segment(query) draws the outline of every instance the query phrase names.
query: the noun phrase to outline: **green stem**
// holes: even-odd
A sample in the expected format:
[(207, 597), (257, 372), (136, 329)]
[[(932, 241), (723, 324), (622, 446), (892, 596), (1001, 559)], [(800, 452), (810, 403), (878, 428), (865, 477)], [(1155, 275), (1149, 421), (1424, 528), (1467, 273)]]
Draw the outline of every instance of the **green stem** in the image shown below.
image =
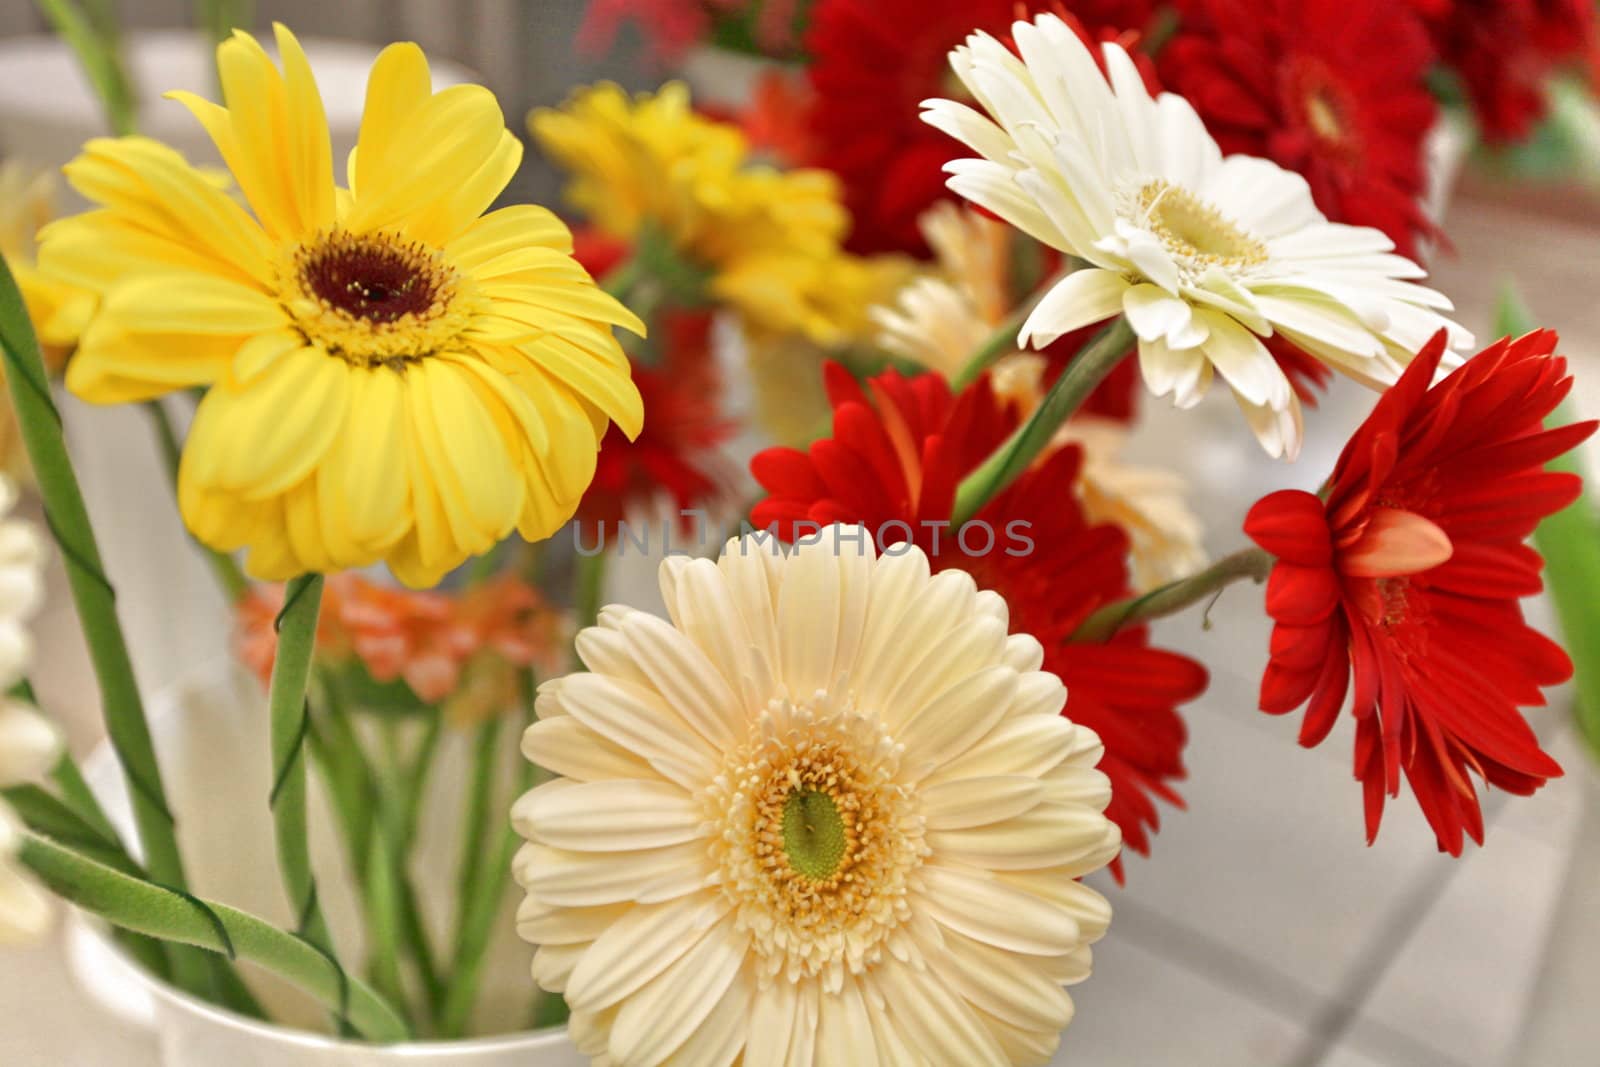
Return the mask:
[(631, 255), (606, 273), (598, 282), (599, 288), (622, 302), (632, 289), (645, 276), (645, 266), (642, 256)]
[(1135, 339), (1125, 319), (1118, 317), (1085, 346), (1061, 374), (1027, 422), (1017, 429), (981, 466), (965, 478), (959, 486), (950, 525), (958, 528), (971, 519), (991, 500), (1022, 474), (1051, 441), (1056, 433), (1129, 351)]
[(601, 550), (590, 556), (578, 555), (575, 565), (577, 573), (574, 594), (574, 608), (577, 629), (581, 629), (595, 624), (601, 607), (608, 552)]
[(389, 839), (385, 833), (371, 835), (369, 854), (367, 858), (364, 900), (370, 921), (369, 928), (383, 933), (368, 946), (368, 973), (370, 979), (381, 994), (397, 1005), (404, 1005), (404, 989), (400, 973), (396, 932), (400, 926), (399, 917), (397, 874), (395, 859), (389, 852)]
[(469, 782), (457, 876), (457, 910), (453, 948), (455, 957), (460, 959), (471, 921), (470, 905), (476, 899), (478, 882), (483, 878), (483, 856), (490, 829), (496, 757), (502, 721), (498, 715), (481, 724), (475, 740), (471, 775)]
[(1105, 641), (1126, 626), (1174, 614), (1214, 595), (1232, 583), (1247, 578), (1258, 583), (1265, 580), (1273, 565), (1273, 557), (1260, 548), (1246, 548), (1223, 558), (1197, 574), (1165, 585), (1142, 595), (1108, 604), (1091, 614), (1072, 636), (1073, 642), (1088, 643)]
[[(9, 268), (0, 256), (0, 342), (7, 367), (5, 376), (50, 530), (62, 552), (70, 588), (99, 686), (107, 733), (124, 773), (147, 868), (155, 881), (181, 889), (187, 886), (176, 831), (127, 647), (116, 613), (115, 593), (105, 572), (94, 533), (65, 443), (60, 415), (53, 402), (33, 329)], [(195, 953), (174, 953), (174, 978), (183, 989), (199, 994), (207, 987), (205, 961)]]
[[(471, 880), (470, 895), (464, 902), (464, 922), (459, 932), (451, 978), (440, 1020), (440, 1032), (445, 1038), (461, 1037), (465, 1032), (481, 981), (487, 949), (508, 883), (507, 874), (521, 839), (507, 822), (499, 833), (492, 856), (485, 858), (480, 848), (475, 859), (485, 869)], [(524, 760), (520, 764), (515, 783), (516, 796), (534, 785), (535, 769), (532, 763)], [(525, 702), (525, 723), (534, 721), (533, 700), (534, 680), (529, 670), (522, 673)], [(469, 854), (463, 852), (463, 860), (470, 864)], [(485, 746), (480, 735), (480, 754)]]
[(952, 392), (959, 392), (972, 383), (1001, 356), (1017, 349), (1017, 338), (1022, 326), (1044, 295), (1058, 282), (1064, 278), (1066, 274), (1057, 274), (1036, 290), (1035, 294), (1021, 304), (998, 326), (969, 358), (962, 368), (949, 382)]
[(334, 959), (297, 936), (281, 931), (259, 918), (219, 903), (210, 902), (122, 873), (39, 836), (26, 836), (19, 857), (55, 894), (123, 929), (252, 962), (294, 985), (346, 1019), (366, 1040), (397, 1043), (410, 1036), (405, 1021), (385, 1000), (359, 980), (344, 973)]
[(115, 23), (105, 6), (97, 3), (88, 15), (71, 0), (35, 0), (36, 6), (55, 31), (74, 53), (101, 102), (112, 132), (119, 136), (134, 133), (136, 122), (135, 101), (122, 59)]
[[(182, 451), (182, 446), (168, 412), (160, 399), (145, 401), (142, 406), (151, 419), (171, 487), (176, 495)], [(222, 553), (191, 538), (204, 554), (222, 591), (230, 603), (237, 603), (249, 589), (250, 582), (232, 556)]]
[(278, 642), (269, 691), (269, 714), (274, 782), (269, 801), (272, 810), (280, 874), (297, 922), (297, 932), (330, 955), (334, 948), (318, 899), (310, 858), (306, 804), (307, 792), (304, 756), (308, 719), (307, 686), (314, 647), (323, 582), (322, 575), (310, 574), (291, 580), (286, 587), (285, 605), (278, 618)]

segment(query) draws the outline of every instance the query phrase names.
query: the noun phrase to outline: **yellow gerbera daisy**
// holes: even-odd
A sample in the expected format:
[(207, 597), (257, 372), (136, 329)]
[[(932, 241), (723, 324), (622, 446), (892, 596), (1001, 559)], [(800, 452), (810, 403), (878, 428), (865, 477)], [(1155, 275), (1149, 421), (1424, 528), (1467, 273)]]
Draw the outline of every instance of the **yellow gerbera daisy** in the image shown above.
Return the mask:
[(665, 239), (679, 256), (710, 272), (710, 293), (738, 310), (756, 331), (801, 333), (825, 346), (845, 343), (870, 300), (848, 300), (850, 292), (876, 291), (884, 275), (906, 270), (895, 257), (867, 260), (841, 250), (850, 219), (840, 200), (837, 178), (812, 167), (785, 171), (751, 162), (748, 142), (737, 128), (695, 113), (685, 86), (672, 82), (657, 92), (631, 96), (614, 84), (604, 83), (578, 91), (561, 109), (538, 109), (529, 115), (529, 128), (548, 155), (571, 174), (565, 198), (598, 228), (615, 237), (634, 242), (647, 232)]
[(247, 212), (169, 148), (141, 137), (92, 141), (66, 171), (75, 188), (102, 207), (47, 227), (40, 257), (50, 272), (101, 293), (102, 303), (68, 372), (68, 386), (87, 400), (114, 404), (207, 384), (185, 448), (178, 489), (184, 518), (201, 541), (224, 551), (249, 548), (248, 571), (266, 580), (385, 562), (409, 585), (427, 585), (516, 529), (531, 540), (548, 536), (569, 517), (593, 475), (598, 442), (611, 419), (631, 437), (640, 430), (643, 407), (611, 325), (644, 332), (637, 318), (597, 287), (571, 257), (570, 233), (543, 207), (514, 206), (483, 214), (518, 169), (522, 152), (491, 92), (477, 85), (432, 92), (427, 59), (412, 43), (386, 47), (370, 73), (362, 128), (348, 165), (348, 189), (336, 187), (325, 116), (309, 65), (293, 34), (278, 26), (281, 73), (256, 40), (240, 32), (217, 49), (225, 106), (174, 92), (208, 130), (254, 215)]

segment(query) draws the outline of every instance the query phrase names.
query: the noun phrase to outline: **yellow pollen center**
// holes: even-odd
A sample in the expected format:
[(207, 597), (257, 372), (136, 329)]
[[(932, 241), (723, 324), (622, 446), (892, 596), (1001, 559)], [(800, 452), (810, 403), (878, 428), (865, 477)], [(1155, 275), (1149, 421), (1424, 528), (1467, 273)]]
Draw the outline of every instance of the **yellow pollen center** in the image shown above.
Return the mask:
[(467, 324), (466, 281), (437, 250), (388, 232), (360, 233), (334, 230), (291, 248), (279, 270), (281, 300), (307, 342), (354, 363), (400, 365), (451, 347)]
[(1213, 265), (1235, 268), (1266, 262), (1267, 252), (1265, 245), (1222, 215), (1215, 207), (1186, 190), (1157, 179), (1140, 188), (1137, 198), (1141, 216), (1149, 230), (1158, 237), (1172, 254), (1192, 269)]
[(1306, 98), (1305, 105), (1307, 120), (1315, 133), (1324, 140), (1330, 142), (1338, 142), (1342, 140), (1344, 131), (1335, 108), (1322, 93), (1313, 93)]

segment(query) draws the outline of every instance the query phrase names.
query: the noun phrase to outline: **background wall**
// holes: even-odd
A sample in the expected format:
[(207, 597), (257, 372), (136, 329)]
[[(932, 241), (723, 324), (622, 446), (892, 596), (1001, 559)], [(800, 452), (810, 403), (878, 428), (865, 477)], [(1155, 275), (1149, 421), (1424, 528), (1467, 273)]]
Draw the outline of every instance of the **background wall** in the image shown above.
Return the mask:
[[(302, 37), (320, 36), (364, 40), (381, 44), (399, 40), (415, 40), (433, 57), (448, 58), (472, 69), (499, 97), (512, 129), (523, 135), (522, 117), (532, 106), (559, 102), (574, 85), (604, 77), (640, 87), (663, 76), (661, 71), (639, 62), (643, 52), (635, 35), (625, 32), (604, 56), (584, 53), (572, 46), (587, 0), (256, 0), (255, 28), (268, 33), (272, 21), (282, 21)], [(194, 24), (192, 0), (120, 0), (114, 4), (129, 29), (179, 27)], [(46, 32), (46, 24), (30, 0), (0, 0), (0, 37)], [(547, 197), (554, 191), (553, 176), (531, 155), (511, 193)]]

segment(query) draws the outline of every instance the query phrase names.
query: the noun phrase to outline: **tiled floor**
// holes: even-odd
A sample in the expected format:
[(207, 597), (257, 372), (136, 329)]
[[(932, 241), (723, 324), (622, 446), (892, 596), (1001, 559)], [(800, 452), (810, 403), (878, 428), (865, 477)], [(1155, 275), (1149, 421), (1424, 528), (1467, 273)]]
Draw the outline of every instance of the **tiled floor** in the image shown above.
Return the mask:
[[(1457, 861), (1439, 855), (1409, 796), (1392, 803), (1376, 845), (1365, 846), (1358, 785), (1351, 779), (1347, 731), (1309, 752), (1295, 744), (1296, 720), (1267, 718), (1253, 709), (1267, 632), (1256, 587), (1230, 589), (1213, 608), (1208, 631), (1197, 613), (1163, 624), (1157, 638), (1205, 661), (1213, 672), (1213, 689), (1190, 712), (1188, 811), (1167, 811), (1151, 860), (1131, 859), (1126, 888), (1099, 879), (1118, 911), (1092, 979), (1074, 992), (1080, 1010), (1058, 1064), (1163, 1067), (1566, 1067), (1568, 1062), (1517, 1062), (1515, 1050), (1585, 792), (1575, 779), (1556, 781), (1532, 799), (1489, 797), (1489, 844)], [(1600, 270), (1593, 236), (1480, 208), (1451, 220), (1460, 258), (1440, 266), (1438, 283), (1457, 296), (1469, 324), (1487, 336), (1488, 311), (1500, 280), (1486, 263), (1517, 273), (1536, 307), (1562, 328), (1579, 363), (1579, 401), (1599, 413), (1600, 319), (1589, 282), (1581, 293), (1562, 281), (1577, 263), (1591, 280)], [(1283, 485), (1313, 486), (1327, 471), (1350, 424), (1362, 414), (1361, 398), (1339, 392), (1313, 419), (1305, 460), (1293, 469), (1267, 463), (1253, 453), (1226, 405), (1180, 416), (1155, 409), (1141, 449), (1168, 462), (1179, 454), (1198, 485), (1197, 505), (1211, 525), (1211, 548), (1219, 554), (1239, 545), (1238, 519), (1254, 494)], [(144, 681), (153, 688), (220, 648), (216, 627), (185, 628), (197, 598), (212, 595), (197, 565), (172, 574), (144, 563), (138, 546), (175, 531), (130, 529), (168, 505), (139, 498), (136, 484), (91, 463), (84, 475), (107, 517), (125, 521), (107, 547)], [(77, 999), (54, 949), (0, 955), (0, 1063), (67, 1067), (154, 1063), (153, 1052)], [(41, 690), (72, 713), (79, 747), (90, 740), (89, 687), (67, 614), (43, 622)], [(1536, 716), (1541, 731), (1573, 774), (1593, 773), (1564, 725), (1564, 693)]]

